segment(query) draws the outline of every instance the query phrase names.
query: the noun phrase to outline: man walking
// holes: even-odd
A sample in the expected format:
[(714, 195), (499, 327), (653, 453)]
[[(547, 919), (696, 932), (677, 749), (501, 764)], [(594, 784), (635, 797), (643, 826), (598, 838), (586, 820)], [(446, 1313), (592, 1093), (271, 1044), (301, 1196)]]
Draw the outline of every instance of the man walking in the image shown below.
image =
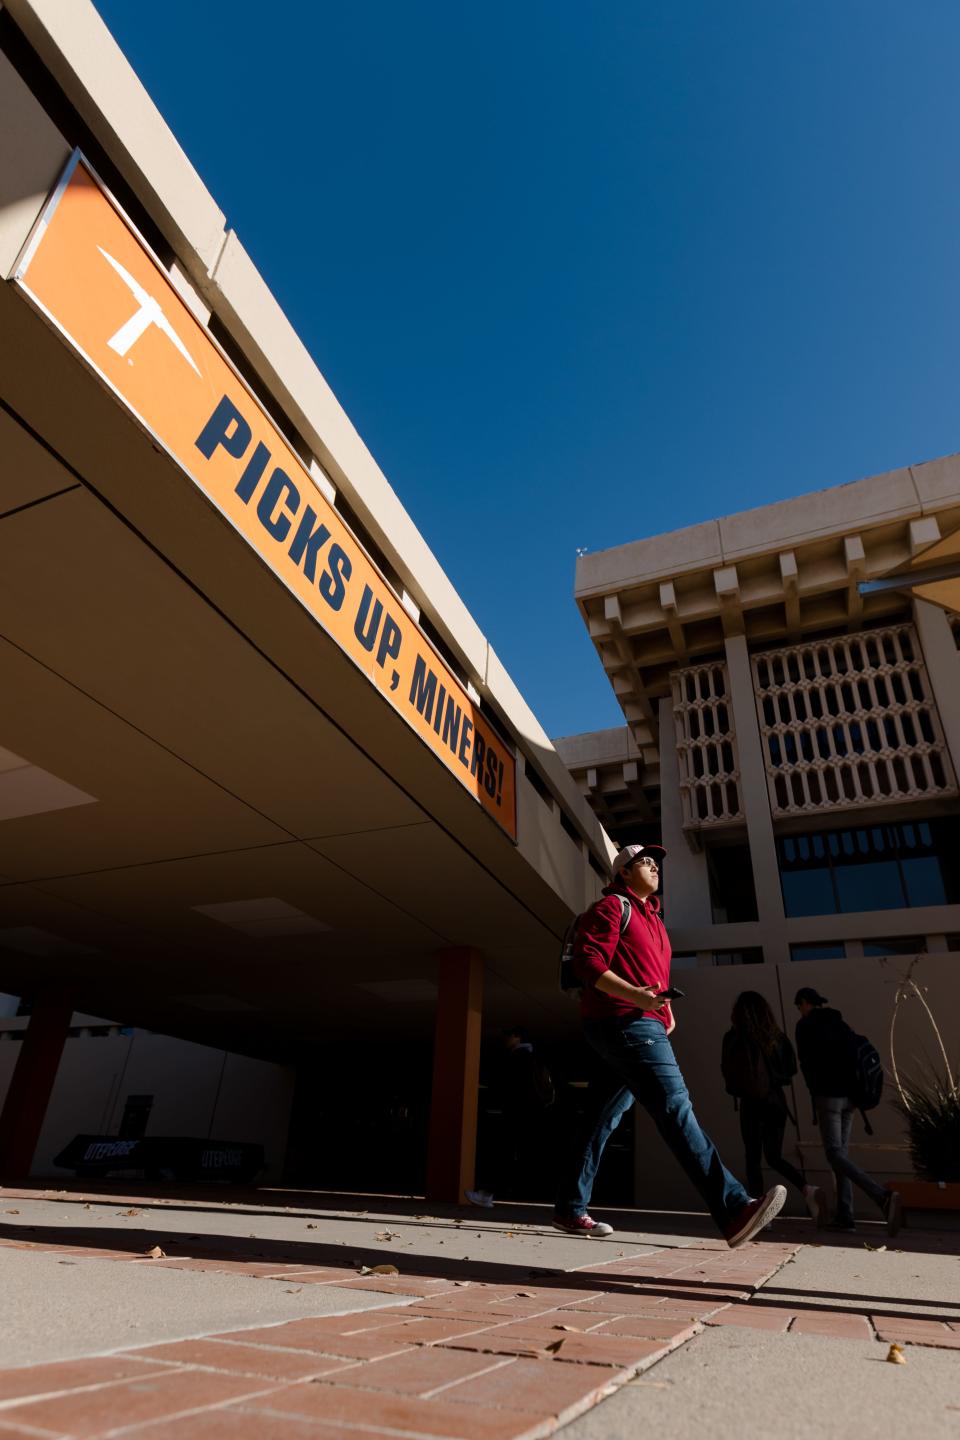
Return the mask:
[(828, 1000), (811, 987), (803, 987), (797, 991), (794, 1002), (800, 1014), (796, 1029), (797, 1054), (804, 1079), (810, 1091), (827, 1161), (834, 1173), (836, 1192), (835, 1216), (826, 1228), (851, 1233), (856, 1227), (853, 1206), (853, 1184), (857, 1186), (879, 1206), (890, 1235), (896, 1234), (901, 1224), (901, 1198), (898, 1192), (885, 1190), (850, 1159), (848, 1149), (855, 1106), (852, 1100), (854, 1034), (838, 1010), (828, 1007)]
[[(655, 893), (659, 883), (659, 861), (665, 854), (663, 847), (633, 845), (623, 848), (614, 860), (613, 881), (581, 921), (574, 964), (583, 985), (581, 1012), (585, 1040), (649, 1113), (659, 1132), (701, 1196), (731, 1249), (755, 1237), (781, 1210), (787, 1191), (780, 1184), (754, 1200), (723, 1164), (715, 1146), (698, 1124), (668, 1036), (676, 1026), (669, 1002), (658, 998), (669, 985), (671, 949)], [(584, 1235), (596, 1234), (598, 1225), (586, 1213), (564, 1224), (555, 1217), (557, 1227)], [(629, 921), (621, 933), (625, 898), (629, 903)]]

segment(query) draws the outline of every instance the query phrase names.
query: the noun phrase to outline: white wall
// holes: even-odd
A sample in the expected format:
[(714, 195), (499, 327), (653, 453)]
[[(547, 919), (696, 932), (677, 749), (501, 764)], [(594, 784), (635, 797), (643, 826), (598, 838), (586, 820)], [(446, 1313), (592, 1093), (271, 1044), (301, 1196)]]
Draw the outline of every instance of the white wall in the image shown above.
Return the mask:
[[(67, 1175), (53, 1164), (53, 1158), (76, 1133), (116, 1133), (128, 1094), (149, 1094), (155, 1096), (146, 1133), (262, 1143), (267, 1157), (267, 1180), (279, 1180), (285, 1154), (294, 1079), (290, 1068), (137, 1029), (129, 1035), (79, 1036), (67, 1039), (31, 1172), (35, 1177)], [(17, 1041), (0, 1036), (0, 1106), (4, 1100), (21, 1046)], [(6, 1028), (26, 1028), (27, 1019), (7, 1023)], [(74, 1016), (74, 1023), (87, 1023), (88, 1017)]]

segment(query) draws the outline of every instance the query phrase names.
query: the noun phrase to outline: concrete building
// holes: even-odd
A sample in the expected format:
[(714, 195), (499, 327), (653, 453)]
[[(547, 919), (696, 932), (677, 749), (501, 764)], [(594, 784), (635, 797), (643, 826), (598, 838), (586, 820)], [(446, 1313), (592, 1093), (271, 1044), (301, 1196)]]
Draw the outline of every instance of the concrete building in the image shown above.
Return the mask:
[[(0, 991), (33, 1000), (0, 1120), (0, 1169), (10, 1177), (30, 1170), (75, 1012), (297, 1071), (296, 1149), (315, 1149), (314, 1183), (344, 1184), (338, 1124), (366, 1141), (366, 1109), (399, 1092), (402, 1113), (426, 1106), (413, 1128), (433, 1195), (456, 1199), (472, 1176), (479, 1034), (523, 1018), (564, 1033), (570, 1013), (553, 985), (557, 947), (570, 915), (594, 897), (611, 850), (606, 836), (481, 629), (462, 602), (166, 124), (88, 0), (4, 0), (0, 19), (0, 415)], [(70, 1124), (95, 1131), (113, 1112), (98, 1089)], [(210, 1106), (202, 1103), (189, 1133), (208, 1134)], [(91, 1049), (112, 1039), (73, 1038)]]
[[(582, 792), (618, 840), (661, 838), (665, 847), (664, 902), (678, 967), (690, 970), (676, 1041), (700, 1107), (731, 1155), (739, 1149), (729, 1102), (717, 1092), (719, 1043), (734, 996), (745, 988), (763, 990), (792, 1034), (794, 993), (801, 984), (815, 984), (886, 1052), (897, 978), (910, 962), (957, 1054), (960, 940), (960, 617), (903, 589), (861, 594), (860, 584), (950, 550), (960, 523), (960, 457), (948, 457), (581, 557), (577, 565), (575, 599), (625, 715), (626, 727), (556, 741)], [(896, 1175), (908, 1167), (901, 1119), (885, 1102), (867, 1163)], [(914, 1071), (935, 1051), (927, 1020), (916, 1004), (898, 1015), (898, 1053)], [(819, 1154), (807, 1107), (800, 1105), (800, 1143), (809, 1160)]]

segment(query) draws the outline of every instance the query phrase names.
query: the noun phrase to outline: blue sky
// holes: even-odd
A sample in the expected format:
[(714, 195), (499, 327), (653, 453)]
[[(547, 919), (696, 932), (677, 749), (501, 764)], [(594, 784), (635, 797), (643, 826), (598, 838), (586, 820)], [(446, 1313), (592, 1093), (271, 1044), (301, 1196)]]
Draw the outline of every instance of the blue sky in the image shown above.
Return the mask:
[(438, 0), (356, 0), (350, 5), (168, 0), (164, 7), (98, 0), (99, 9), (408, 509), (551, 735), (623, 722), (572, 599), (576, 548), (597, 549), (960, 449), (958, 390), (960, 183), (957, 176), (959, 10), (954, 0), (828, 0), (662, 0), (491, 0), (479, 7)]

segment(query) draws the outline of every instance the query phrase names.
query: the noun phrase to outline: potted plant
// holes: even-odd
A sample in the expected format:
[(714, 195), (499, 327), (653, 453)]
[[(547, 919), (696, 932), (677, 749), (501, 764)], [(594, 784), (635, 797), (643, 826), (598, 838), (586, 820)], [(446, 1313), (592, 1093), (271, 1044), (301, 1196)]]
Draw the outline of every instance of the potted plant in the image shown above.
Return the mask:
[[(894, 1104), (906, 1120), (913, 1166), (917, 1179), (912, 1182), (895, 1182), (905, 1207), (929, 1209), (960, 1209), (960, 1085), (951, 1068), (943, 1038), (921, 988), (912, 977), (918, 956), (912, 962), (897, 988), (890, 1034), (891, 1070), (898, 1094)], [(921, 1074), (901, 1078), (897, 1065), (894, 1044), (895, 1025), (900, 1003), (907, 998), (918, 999), (929, 1019), (939, 1048), (943, 1070), (930, 1066)]]

